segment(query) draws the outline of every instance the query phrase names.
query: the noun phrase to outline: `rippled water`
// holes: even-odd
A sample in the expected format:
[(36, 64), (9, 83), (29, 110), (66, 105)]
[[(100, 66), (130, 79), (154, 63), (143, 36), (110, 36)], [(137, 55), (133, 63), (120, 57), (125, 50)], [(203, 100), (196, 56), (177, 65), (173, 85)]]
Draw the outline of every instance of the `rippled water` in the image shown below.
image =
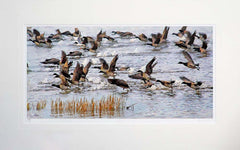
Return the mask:
[[(189, 26), (188, 30), (192, 32), (196, 31), (206, 33), (208, 37), (208, 53), (207, 57), (203, 57), (199, 52), (189, 52), (195, 62), (200, 64), (200, 71), (191, 69), (177, 63), (180, 61), (186, 61), (182, 54), (182, 50), (174, 45), (173, 41), (178, 41), (177, 37), (171, 34), (176, 33), (182, 27), (178, 26), (170, 26), (168, 38), (169, 43), (157, 48), (147, 45), (143, 42), (135, 38), (129, 39), (118, 38), (120, 36), (111, 34), (112, 30), (127, 31), (132, 32), (137, 35), (143, 33), (149, 37), (153, 33), (162, 33), (164, 26), (79, 26), (82, 36), (91, 36), (95, 37), (100, 30), (106, 31), (108, 35), (116, 38), (117, 42), (111, 42), (103, 39), (101, 46), (97, 51), (97, 54), (80, 50), (85, 55), (80, 58), (68, 57), (73, 62), (73, 67), (69, 68), (72, 73), (77, 61), (85, 65), (91, 59), (93, 63), (87, 76), (89, 82), (85, 82), (81, 91), (73, 91), (67, 94), (63, 91), (50, 85), (54, 83), (60, 83), (60, 79), (54, 78), (53, 73), (59, 73), (59, 67), (39, 63), (48, 58), (61, 58), (61, 51), (63, 50), (67, 53), (76, 50), (80, 48), (72, 44), (75, 42), (69, 37), (64, 37), (64, 41), (54, 42), (52, 48), (37, 47), (31, 41), (27, 41), (27, 60), (30, 70), (27, 74), (27, 101), (33, 104), (33, 108), (39, 100), (47, 100), (47, 105), (45, 109), (38, 111), (31, 109), (28, 113), (28, 118), (55, 118), (59, 116), (51, 114), (51, 99), (60, 98), (65, 101), (75, 98), (85, 97), (89, 99), (93, 98), (99, 98), (113, 93), (126, 99), (126, 106), (134, 104), (134, 110), (126, 110), (120, 115), (112, 116), (112, 118), (213, 118), (213, 112), (213, 85), (213, 28), (208, 26)], [(127, 81), (132, 90), (127, 93), (123, 89), (107, 83), (107, 78), (100, 74), (98, 69), (92, 67), (100, 65), (99, 58), (103, 58), (109, 63), (116, 54), (120, 56), (117, 62), (117, 66), (130, 66), (130, 71), (117, 71), (117, 78)], [(152, 77), (163, 80), (176, 80), (174, 86), (173, 93), (158, 83), (156, 83), (154, 87), (145, 89), (142, 81), (129, 78), (127, 74), (131, 74), (144, 67), (155, 55), (158, 63), (153, 70)], [(199, 93), (192, 89), (186, 86), (181, 84), (180, 76), (185, 76), (193, 81), (203, 81), (202, 88)], [(45, 32), (45, 35), (53, 34), (58, 27), (62, 31), (68, 30), (73, 32), (74, 26), (35, 26), (41, 33)], [(64, 115), (60, 118), (80, 118), (76, 115)], [(195, 44), (201, 45), (201, 41), (196, 38)]]

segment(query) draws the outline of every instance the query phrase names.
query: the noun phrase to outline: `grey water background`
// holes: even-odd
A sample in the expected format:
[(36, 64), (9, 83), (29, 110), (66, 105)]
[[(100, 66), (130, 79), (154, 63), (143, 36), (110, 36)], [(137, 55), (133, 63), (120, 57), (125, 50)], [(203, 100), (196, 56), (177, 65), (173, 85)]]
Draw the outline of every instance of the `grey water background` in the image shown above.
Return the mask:
[[(95, 37), (101, 29), (111, 36), (116, 38), (117, 42), (111, 42), (104, 39), (96, 54), (80, 50), (78, 46), (74, 45), (74, 40), (69, 37), (64, 37), (64, 41), (54, 42), (52, 48), (38, 47), (31, 42), (27, 40), (27, 60), (30, 70), (27, 74), (27, 101), (33, 103), (33, 108), (39, 100), (47, 100), (47, 105), (45, 109), (38, 111), (31, 109), (27, 114), (28, 118), (81, 118), (77, 115), (67, 115), (57, 116), (51, 114), (51, 101), (60, 98), (65, 101), (75, 99), (82, 97), (99, 99), (112, 93), (117, 96), (123, 97), (126, 101), (126, 106), (134, 104), (134, 110), (126, 110), (119, 116), (112, 116), (111, 118), (203, 118), (213, 118), (213, 89), (208, 87), (213, 87), (213, 28), (210, 26), (188, 26), (187, 29), (193, 33), (194, 31), (207, 33), (208, 39), (207, 57), (203, 57), (199, 52), (189, 52), (195, 62), (200, 64), (200, 71), (191, 69), (179, 64), (179, 61), (186, 61), (182, 54), (182, 50), (174, 45), (174, 41), (178, 41), (178, 37), (171, 34), (176, 33), (182, 27), (178, 26), (170, 26), (168, 38), (169, 43), (156, 48), (150, 46), (135, 38), (128, 39), (117, 36), (110, 33), (115, 30), (132, 32), (137, 35), (143, 33), (149, 37), (153, 33), (162, 33), (164, 26), (33, 26), (47, 36), (55, 32), (56, 29), (60, 29), (62, 32), (68, 30), (74, 32), (74, 27), (78, 27), (83, 36), (91, 36)], [(70, 68), (70, 72), (73, 72), (77, 61), (85, 65), (91, 59), (93, 63), (87, 76), (89, 82), (85, 82), (80, 91), (74, 90), (67, 94), (63, 91), (50, 85), (54, 83), (60, 83), (60, 79), (54, 78), (53, 73), (59, 73), (59, 67), (51, 65), (43, 65), (40, 62), (48, 58), (56, 58), (60, 59), (62, 49), (67, 53), (76, 50), (83, 52), (83, 56), (79, 58), (72, 57), (68, 57), (69, 60), (74, 62), (72, 67)], [(98, 70), (92, 67), (100, 65), (99, 58), (103, 58), (109, 63), (117, 53), (120, 56), (117, 62), (117, 66), (127, 66), (131, 69), (127, 71), (118, 71), (116, 78), (126, 80), (133, 91), (127, 92), (121, 88), (114, 85), (108, 84), (107, 79)], [(158, 63), (153, 70), (152, 77), (162, 80), (176, 80), (174, 86), (173, 93), (163, 86), (157, 83), (152, 87), (147, 89), (143, 87), (143, 81), (131, 79), (127, 76), (134, 73), (140, 69), (144, 70), (145, 65), (155, 56)], [(193, 81), (203, 81), (202, 89), (197, 94), (193, 89), (181, 84), (180, 76), (185, 76)], [(201, 45), (201, 41), (196, 38), (195, 44)]]

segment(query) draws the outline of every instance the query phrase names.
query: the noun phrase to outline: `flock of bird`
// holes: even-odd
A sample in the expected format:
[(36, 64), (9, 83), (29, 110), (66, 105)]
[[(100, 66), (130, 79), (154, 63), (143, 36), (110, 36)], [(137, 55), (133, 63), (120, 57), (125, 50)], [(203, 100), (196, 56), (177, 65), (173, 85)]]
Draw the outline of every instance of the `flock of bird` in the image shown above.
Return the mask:
[[(52, 47), (52, 43), (63, 39), (63, 36), (71, 37), (75, 39), (74, 45), (80, 46), (80, 49), (94, 53), (98, 53), (98, 49), (101, 45), (102, 39), (104, 38), (110, 41), (115, 42), (116, 40), (101, 30), (97, 35), (96, 38), (89, 36), (83, 36), (77, 27), (73, 33), (69, 31), (62, 32), (58, 29), (56, 30), (57, 34), (52, 34), (47, 37), (45, 37), (44, 33), (40, 34), (39, 30), (28, 28), (27, 33), (29, 37), (29, 41), (31, 41), (37, 46), (41, 46)], [(61, 53), (61, 59), (55, 58), (50, 58), (40, 63), (45, 64), (52, 64), (60, 66), (60, 73), (58, 74), (56, 73), (52, 74), (56, 77), (61, 79), (61, 84), (52, 84), (52, 86), (59, 88), (63, 90), (68, 90), (72, 84), (79, 86), (81, 82), (87, 82), (87, 75), (92, 64), (91, 60), (84, 66), (77, 61), (74, 71), (70, 74), (69, 69), (73, 63), (72, 61), (68, 62), (68, 56), (81, 56), (84, 54), (79, 51), (73, 51), (67, 54), (63, 50)], [(195, 63), (188, 51), (196, 51), (202, 53), (203, 55), (207, 55), (207, 44), (208, 42), (206, 33), (198, 33), (195, 31), (192, 33), (187, 30), (187, 26), (183, 26), (178, 33), (174, 33), (171, 35), (179, 37), (179, 41), (174, 44), (183, 49), (182, 54), (186, 58), (186, 62), (178, 62), (181, 64), (191, 69), (195, 69), (199, 70), (200, 68), (199, 64)], [(95, 66), (93, 67), (99, 69), (99, 73), (103, 73), (108, 78), (107, 81), (111, 84), (118, 86), (124, 89), (130, 89), (130, 87), (126, 81), (121, 79), (117, 79), (116, 70), (121, 71), (128, 69), (130, 67), (116, 67), (117, 61), (119, 58), (119, 54), (115, 55), (110, 63), (108, 63), (102, 58), (99, 59), (101, 66)], [(130, 32), (112, 31), (112, 34), (117, 35), (121, 38), (136, 38), (143, 42), (146, 45), (150, 45), (154, 47), (158, 47), (165, 43), (169, 42), (167, 39), (170, 27), (165, 26), (163, 33), (155, 33), (151, 34), (151, 38), (149, 38), (144, 34), (136, 35)], [(172, 90), (175, 81), (168, 81), (158, 80), (151, 77), (153, 70), (157, 63), (156, 61), (156, 57), (154, 57), (146, 64), (145, 71), (139, 70), (134, 74), (128, 76), (130, 78), (144, 81), (143, 82), (145, 87), (150, 87), (155, 84), (152, 82), (158, 82)], [(183, 81), (182, 83), (195, 90), (199, 90), (202, 82), (198, 81), (194, 82), (187, 78), (183, 76), (179, 77)], [(194, 44), (195, 37), (199, 39), (203, 42), (201, 46)]]

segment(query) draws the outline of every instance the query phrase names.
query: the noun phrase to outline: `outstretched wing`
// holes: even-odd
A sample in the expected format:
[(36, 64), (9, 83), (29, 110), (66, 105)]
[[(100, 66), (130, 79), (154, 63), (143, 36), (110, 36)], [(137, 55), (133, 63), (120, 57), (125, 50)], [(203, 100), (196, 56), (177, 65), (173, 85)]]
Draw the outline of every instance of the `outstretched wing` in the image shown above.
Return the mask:
[(194, 63), (189, 53), (185, 51), (182, 52), (184, 56), (188, 61), (190, 63), (194, 64)]
[(83, 71), (86, 76), (92, 63), (90, 60), (87, 65), (84, 67)]
[(186, 31), (187, 27), (188, 26), (184, 26), (178, 31), (182, 32)]
[(199, 35), (203, 37), (205, 39), (207, 39), (207, 34), (205, 33), (199, 33)]
[(80, 65), (78, 61), (77, 64), (74, 70), (72, 80), (75, 81), (79, 81), (80, 78), (81, 76), (80, 72), (81, 74)]
[[(145, 74), (146, 72), (149, 76), (152, 72), (153, 66), (152, 67), (153, 62), (157, 59), (154, 57), (146, 66)], [(154, 64), (154, 66), (155, 66), (155, 65)]]
[(115, 56), (112, 60), (110, 64), (109, 71), (113, 71), (111, 72), (115, 71), (116, 61), (117, 63), (118, 58), (118, 54), (116, 55)]
[(33, 28), (33, 32), (36, 36), (40, 36), (40, 32), (38, 30), (34, 29)]
[(147, 39), (147, 36), (146, 35), (142, 33), (142, 34), (139, 35), (139, 37), (143, 39)]
[(163, 33), (161, 37), (160, 41), (166, 40), (168, 33), (169, 27), (165, 26)]
[(100, 67), (103, 69), (107, 70), (109, 67), (106, 61), (102, 58), (98, 59), (100, 60), (102, 66)]
[(203, 49), (207, 49), (207, 42), (203, 41), (202, 46)]
[(180, 79), (187, 83), (194, 83), (194, 82), (183, 76), (181, 76)]
[(196, 31), (194, 31), (194, 32), (190, 37), (190, 39), (188, 43), (186, 44), (191, 45), (194, 43), (194, 42), (196, 34)]
[(129, 88), (129, 86), (126, 81), (119, 79), (108, 79), (108, 81), (110, 84), (114, 84), (121, 87)]
[(62, 52), (60, 64), (64, 64), (67, 60), (66, 54), (63, 50)]
[(98, 46), (97, 41), (94, 41), (92, 44), (92, 50), (97, 50)]

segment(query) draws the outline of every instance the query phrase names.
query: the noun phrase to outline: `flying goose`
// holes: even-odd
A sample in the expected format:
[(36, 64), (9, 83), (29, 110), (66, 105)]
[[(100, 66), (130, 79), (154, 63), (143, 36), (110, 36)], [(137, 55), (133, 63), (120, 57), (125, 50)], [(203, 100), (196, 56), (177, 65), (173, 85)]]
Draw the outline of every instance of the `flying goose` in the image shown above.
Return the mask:
[(191, 88), (195, 89), (196, 90), (197, 90), (200, 88), (198, 87), (202, 85), (202, 82), (199, 81), (195, 82), (194, 82), (183, 76), (181, 76), (180, 79), (183, 80), (182, 84), (185, 84)]
[(63, 90), (65, 90), (69, 89), (69, 85), (64, 75), (60, 74), (60, 76), (59, 76), (61, 80), (61, 83), (59, 85), (53, 84), (51, 85), (54, 86)]
[(199, 64), (195, 64), (188, 52), (184, 51), (182, 51), (182, 52), (184, 56), (188, 61), (189, 62), (180, 62), (177, 64), (182, 64), (187, 67), (190, 68), (199, 70), (200, 69)]
[(126, 81), (119, 79), (108, 79), (108, 81), (110, 84), (114, 84), (122, 88), (124, 89), (122, 90), (129, 88), (130, 88)]
[(130, 78), (136, 79), (140, 79), (144, 80), (142, 79), (149, 80), (151, 79), (150, 76), (152, 73), (154, 67), (157, 63), (158, 62), (154, 63), (154, 62), (156, 59), (156, 57), (153, 57), (152, 59), (146, 66), (145, 72), (144, 72), (140, 70), (136, 71), (138, 72), (137, 74), (129, 75)]
[(114, 77), (116, 75), (115, 72), (116, 63), (118, 59), (118, 54), (116, 55), (115, 56), (112, 60), (110, 64), (110, 67), (108, 67), (108, 65), (106, 61), (104, 59), (100, 58), (101, 65), (101, 69), (100, 70), (102, 71), (99, 71), (105, 74), (105, 75)]
[(159, 82), (163, 85), (167, 87), (172, 89), (173, 88), (172, 84), (176, 82), (174, 81), (166, 81), (160, 80), (156, 80), (156, 82)]

